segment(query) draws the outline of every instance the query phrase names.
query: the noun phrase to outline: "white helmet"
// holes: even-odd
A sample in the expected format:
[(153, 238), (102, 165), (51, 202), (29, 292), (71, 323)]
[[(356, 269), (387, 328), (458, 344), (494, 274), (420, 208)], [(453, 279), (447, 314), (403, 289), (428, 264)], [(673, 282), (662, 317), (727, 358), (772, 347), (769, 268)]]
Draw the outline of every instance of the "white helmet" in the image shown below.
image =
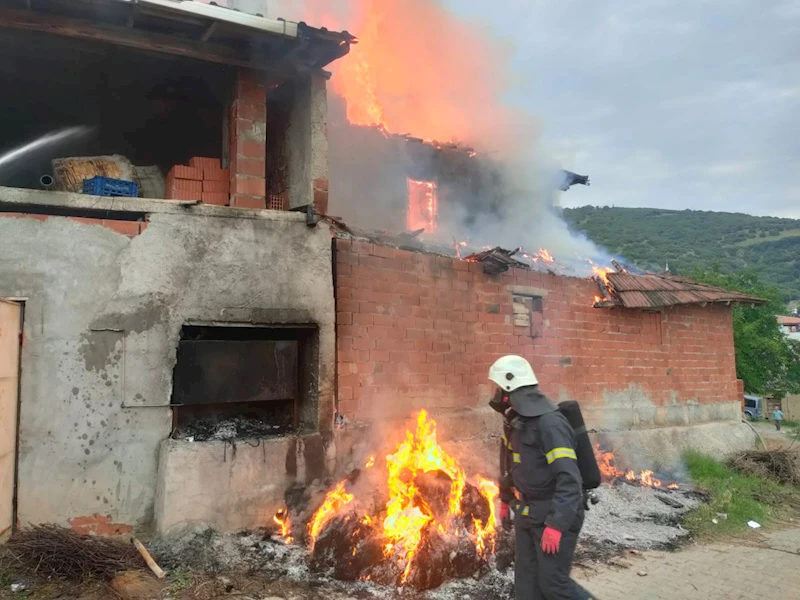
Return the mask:
[(510, 392), (522, 387), (537, 385), (538, 381), (532, 368), (527, 360), (519, 356), (513, 355), (508, 355), (497, 360), (490, 368), (488, 378), (504, 390)]

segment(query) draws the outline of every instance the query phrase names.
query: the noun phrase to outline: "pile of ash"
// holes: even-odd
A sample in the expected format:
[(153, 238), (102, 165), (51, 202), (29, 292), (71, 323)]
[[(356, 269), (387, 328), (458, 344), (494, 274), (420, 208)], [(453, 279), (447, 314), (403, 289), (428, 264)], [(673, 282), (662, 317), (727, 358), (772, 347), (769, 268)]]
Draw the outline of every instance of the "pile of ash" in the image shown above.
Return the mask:
[(581, 537), (585, 545), (610, 552), (616, 548), (642, 550), (653, 549), (672, 550), (688, 539), (689, 532), (680, 525), (683, 515), (703, 503), (703, 495), (691, 490), (668, 490), (618, 482), (615, 486), (604, 484), (596, 491), (600, 501), (587, 512)]
[(174, 439), (189, 441), (232, 441), (250, 439), (259, 439), (286, 435), (293, 431), (291, 424), (271, 422), (255, 418), (236, 417), (224, 420), (212, 419), (201, 419), (179, 426), (173, 435)]
[[(222, 575), (235, 572), (257, 573), (267, 582), (281, 582), (284, 587), (297, 586), (298, 590), (314, 589), (314, 595), (290, 595), (286, 598), (309, 598), (330, 600), (341, 597), (364, 599), (409, 600), (483, 600), (490, 598), (513, 600), (513, 569), (507, 563), (502, 572), (495, 567), (493, 559), (488, 570), (459, 579), (452, 579), (436, 589), (421, 591), (412, 588), (380, 585), (372, 581), (339, 581), (329, 573), (316, 571), (308, 566), (313, 560), (305, 546), (293, 544), (288, 546), (265, 531), (223, 535), (210, 530), (194, 529), (164, 539), (154, 540), (148, 544), (155, 559), (164, 569), (171, 570), (182, 567), (209, 575)], [(504, 545), (513, 549), (513, 535), (505, 534), (511, 542)]]

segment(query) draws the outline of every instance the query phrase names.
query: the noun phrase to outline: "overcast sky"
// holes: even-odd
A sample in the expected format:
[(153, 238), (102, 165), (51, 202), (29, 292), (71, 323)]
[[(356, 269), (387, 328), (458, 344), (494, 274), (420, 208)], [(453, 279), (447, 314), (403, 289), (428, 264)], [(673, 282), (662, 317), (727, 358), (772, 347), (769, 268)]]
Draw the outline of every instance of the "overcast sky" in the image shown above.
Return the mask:
[(800, 0), (501, 0), (489, 3), (484, 0), (444, 0), (459, 13), (488, 20), (492, 28), (513, 40), (514, 65), (523, 75), (511, 99), (532, 109), (541, 118), (545, 148), (568, 169), (591, 176), (592, 188), (575, 187), (562, 197), (562, 204), (575, 207), (584, 204), (714, 210), (800, 218)]

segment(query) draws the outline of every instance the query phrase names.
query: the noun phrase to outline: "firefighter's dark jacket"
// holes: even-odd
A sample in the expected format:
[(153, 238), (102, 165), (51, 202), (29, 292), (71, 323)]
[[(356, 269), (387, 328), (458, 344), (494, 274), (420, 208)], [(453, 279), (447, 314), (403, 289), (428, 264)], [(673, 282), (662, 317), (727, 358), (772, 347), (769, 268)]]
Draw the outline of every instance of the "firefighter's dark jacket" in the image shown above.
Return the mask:
[(501, 452), (501, 460), (510, 465), (510, 475), (519, 497), (522, 514), (562, 532), (568, 531), (578, 515), (583, 513), (582, 480), (576, 456), (576, 438), (573, 430), (566, 418), (560, 411), (556, 410), (537, 417), (526, 418), (511, 414), (504, 424), (504, 432), (509, 431), (511, 436), (506, 436), (510, 446), (508, 454)]

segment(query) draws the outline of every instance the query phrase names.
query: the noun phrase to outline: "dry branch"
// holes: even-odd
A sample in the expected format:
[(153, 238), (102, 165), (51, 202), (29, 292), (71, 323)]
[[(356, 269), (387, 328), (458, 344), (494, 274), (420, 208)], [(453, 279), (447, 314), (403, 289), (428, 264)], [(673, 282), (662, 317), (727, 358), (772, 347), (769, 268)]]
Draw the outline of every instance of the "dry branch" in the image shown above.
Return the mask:
[(729, 466), (743, 473), (760, 477), (766, 477), (787, 485), (800, 485), (800, 469), (798, 469), (797, 457), (793, 450), (789, 449), (756, 451), (752, 450), (739, 452), (731, 457), (728, 461)]
[(146, 568), (143, 559), (132, 545), (116, 540), (82, 535), (55, 525), (40, 525), (16, 533), (8, 543), (7, 547), (13, 557), (25, 568), (39, 575), (55, 577), (78, 581), (94, 576), (109, 579), (119, 572)]

